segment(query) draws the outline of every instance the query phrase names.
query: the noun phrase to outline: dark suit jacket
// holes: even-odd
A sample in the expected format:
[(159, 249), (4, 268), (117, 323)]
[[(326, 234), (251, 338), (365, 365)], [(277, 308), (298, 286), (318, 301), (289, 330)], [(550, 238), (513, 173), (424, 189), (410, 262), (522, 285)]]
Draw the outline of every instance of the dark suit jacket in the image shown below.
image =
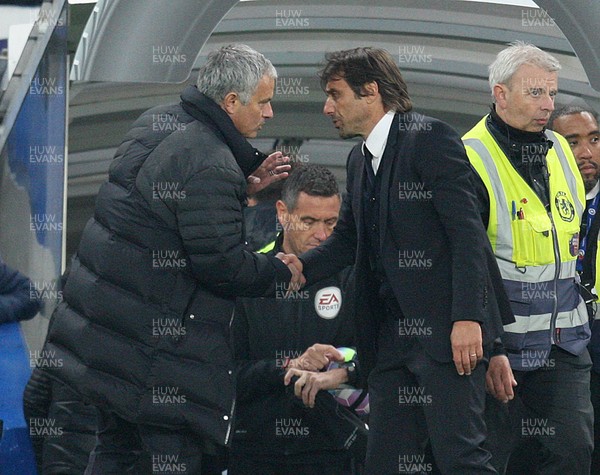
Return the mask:
[[(459, 136), (451, 127), (440, 121), (411, 112), (395, 115), (378, 172), (381, 176), (380, 207), (380, 238), (379, 249), (386, 275), (406, 321), (426, 330), (418, 338), (429, 355), (440, 362), (452, 361), (450, 337), (453, 321), (474, 320), (482, 324), (484, 345), (502, 334), (502, 324), (514, 321), (497, 266), (479, 212), (474, 183), (478, 178), (471, 167)], [(370, 269), (365, 237), (363, 209), (363, 192), (367, 178), (360, 143), (351, 150), (347, 165), (347, 193), (344, 198), (339, 221), (332, 235), (320, 246), (302, 255), (305, 276), (309, 284), (330, 275), (355, 262), (357, 294), (365, 297), (357, 300), (357, 338), (360, 356), (367, 373), (374, 365), (377, 354), (377, 337), (382, 316), (374, 303), (378, 286)]]

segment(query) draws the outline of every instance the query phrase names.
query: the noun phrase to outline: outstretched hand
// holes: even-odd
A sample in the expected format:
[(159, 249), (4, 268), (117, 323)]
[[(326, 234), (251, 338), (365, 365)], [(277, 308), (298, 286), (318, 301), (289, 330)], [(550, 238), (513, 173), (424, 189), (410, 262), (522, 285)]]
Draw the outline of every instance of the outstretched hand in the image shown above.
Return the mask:
[(282, 152), (278, 151), (269, 155), (262, 163), (247, 179), (247, 195), (253, 195), (275, 182), (285, 179), (289, 174), (291, 167), (289, 164), (290, 158), (286, 156), (283, 156)]
[(290, 286), (289, 290), (294, 291), (298, 291), (306, 284), (306, 280), (302, 272), (303, 270), (303, 264), (297, 256), (293, 254), (284, 254), (283, 252), (279, 252), (275, 256), (288, 266), (289, 269), (292, 274), (292, 278), (290, 281)]

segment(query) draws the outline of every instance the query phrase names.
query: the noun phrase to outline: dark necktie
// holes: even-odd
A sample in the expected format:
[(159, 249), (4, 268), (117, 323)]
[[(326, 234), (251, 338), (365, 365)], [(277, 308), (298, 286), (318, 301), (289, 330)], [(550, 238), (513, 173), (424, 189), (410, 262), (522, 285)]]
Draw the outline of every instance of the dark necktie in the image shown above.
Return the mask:
[(369, 150), (366, 145), (363, 145), (363, 151), (365, 159), (365, 165), (367, 169), (367, 176), (370, 182), (374, 181), (375, 174), (373, 168), (373, 161), (372, 163), (373, 156), (371, 152)]

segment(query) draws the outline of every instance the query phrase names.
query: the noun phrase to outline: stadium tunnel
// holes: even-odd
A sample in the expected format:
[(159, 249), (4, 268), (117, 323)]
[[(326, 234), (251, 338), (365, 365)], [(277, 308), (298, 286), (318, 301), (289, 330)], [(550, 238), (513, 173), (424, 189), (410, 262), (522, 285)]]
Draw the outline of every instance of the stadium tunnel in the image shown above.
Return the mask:
[[(108, 166), (126, 130), (142, 111), (159, 104), (178, 101), (185, 84), (192, 83), (207, 54), (225, 44), (243, 42), (262, 52), (272, 61), (279, 73), (273, 104), (275, 114), (252, 144), (265, 151), (279, 147), (296, 159), (330, 166), (343, 184), (345, 159), (354, 142), (341, 140), (322, 111), (324, 96), (316, 74), (327, 51), (368, 45), (387, 49), (400, 65), (417, 111), (446, 121), (463, 133), (488, 111), (491, 102), (486, 67), (507, 43), (523, 39), (555, 55), (561, 63), (558, 104), (587, 104), (600, 112), (600, 3), (583, 0), (487, 0), (372, 0), (367, 5), (361, 0), (100, 0), (11, 1), (1, 0), (0, 9), (10, 6), (35, 9), (35, 21), (13, 74), (0, 99), (0, 221), (0, 253), (3, 259), (40, 283), (39, 287), (50, 295), (42, 313), (33, 320), (0, 329), (1, 347), (4, 353), (10, 342), (12, 354), (0, 360), (0, 372), (10, 367), (14, 378), (0, 389), (0, 418), (15, 426), (22, 427), (14, 396), (29, 375), (32, 357), (41, 347), (52, 308), (60, 297), (56, 284), (68, 258), (75, 250), (84, 224), (92, 213), (96, 193), (107, 176)], [(63, 161), (25, 167), (22, 151), (45, 146)], [(63, 91), (41, 101), (31, 93), (51, 84), (39, 80), (42, 69)], [(39, 230), (32, 216), (55, 217)], [(0, 454), (19, 450), (7, 447), (6, 423), (5, 436), (0, 442)]]

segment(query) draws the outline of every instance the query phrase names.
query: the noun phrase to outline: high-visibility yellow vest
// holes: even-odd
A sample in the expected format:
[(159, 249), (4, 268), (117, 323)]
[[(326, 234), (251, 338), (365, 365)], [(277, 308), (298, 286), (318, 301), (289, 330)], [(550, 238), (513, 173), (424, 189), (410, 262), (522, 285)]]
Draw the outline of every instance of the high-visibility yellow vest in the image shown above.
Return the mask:
[(276, 242), (274, 239), (273, 241), (267, 244), (256, 252), (259, 253), (265, 254), (271, 251), (275, 248), (275, 244)]
[[(585, 203), (585, 194), (582, 180), (572, 153), (565, 139), (549, 130), (545, 134), (554, 144), (546, 156), (550, 194), (550, 213), (535, 192), (518, 173), (488, 130), (485, 117), (463, 137), (469, 159), (487, 188), (490, 203), (488, 233), (516, 319), (515, 323), (505, 326), (504, 342), (513, 369), (528, 370), (550, 364), (547, 358), (552, 343), (576, 355), (585, 350), (589, 336), (587, 311), (576, 286), (576, 261), (578, 250), (580, 222)], [(540, 155), (533, 153), (529, 159), (540, 160)]]

